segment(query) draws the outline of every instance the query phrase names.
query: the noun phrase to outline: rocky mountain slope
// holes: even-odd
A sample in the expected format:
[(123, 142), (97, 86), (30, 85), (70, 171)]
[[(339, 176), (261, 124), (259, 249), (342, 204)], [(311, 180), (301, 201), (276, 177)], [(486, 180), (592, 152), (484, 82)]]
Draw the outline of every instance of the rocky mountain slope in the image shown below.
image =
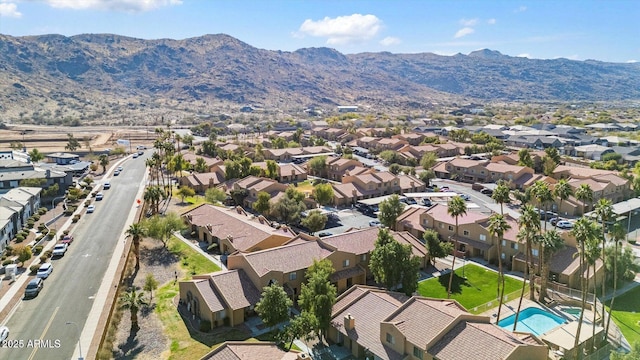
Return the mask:
[(174, 107), (189, 103), (195, 108), (257, 104), (267, 107), (286, 109), (302, 108), (309, 105), (332, 106), (343, 104), (369, 105), (384, 108), (422, 109), (435, 102), (469, 99), (488, 101), (619, 101), (640, 99), (640, 64), (618, 64), (593, 61), (537, 60), (505, 56), (496, 51), (482, 50), (467, 55), (441, 56), (429, 53), (413, 54), (370, 53), (345, 55), (329, 48), (306, 48), (291, 52), (273, 51), (258, 49), (227, 35), (208, 35), (182, 40), (145, 40), (107, 34), (86, 34), (70, 37), (51, 35), (22, 37), (0, 36), (0, 114), (13, 117), (17, 109), (42, 113), (48, 112), (50, 116), (70, 116), (114, 107)]

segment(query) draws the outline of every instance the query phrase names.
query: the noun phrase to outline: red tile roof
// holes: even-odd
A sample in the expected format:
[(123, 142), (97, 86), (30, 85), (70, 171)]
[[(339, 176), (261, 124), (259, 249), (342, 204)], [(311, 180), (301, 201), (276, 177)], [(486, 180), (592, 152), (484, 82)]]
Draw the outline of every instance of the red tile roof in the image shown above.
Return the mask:
[(241, 256), (245, 258), (248, 263), (260, 278), (271, 271), (275, 271), (285, 273), (306, 269), (313, 264), (313, 260), (321, 260), (329, 256), (332, 252), (332, 250), (315, 241), (310, 241), (303, 243), (296, 243), (251, 253), (240, 253), (229, 256)]
[(203, 360), (254, 360), (258, 359), (263, 360), (297, 360), (298, 352), (286, 352), (278, 347), (275, 343), (267, 342), (242, 342), (230, 341), (224, 343), (201, 358)]

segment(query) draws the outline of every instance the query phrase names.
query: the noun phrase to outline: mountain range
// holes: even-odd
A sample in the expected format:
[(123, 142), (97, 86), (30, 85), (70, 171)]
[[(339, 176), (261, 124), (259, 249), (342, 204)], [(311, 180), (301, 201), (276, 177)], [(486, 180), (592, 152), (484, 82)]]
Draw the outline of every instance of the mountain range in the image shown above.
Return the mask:
[(465, 55), (442, 56), (431, 53), (408, 54), (376, 53), (343, 54), (330, 48), (305, 48), (290, 52), (258, 49), (228, 35), (220, 34), (177, 40), (166, 39), (146, 40), (108, 34), (85, 34), (69, 37), (54, 35), (15, 37), (0, 34), (0, 114), (7, 114), (11, 109), (32, 107), (51, 110), (66, 106), (80, 107), (100, 103), (139, 105), (151, 103), (172, 106), (179, 104), (196, 104), (203, 106), (258, 104), (265, 107), (289, 109), (310, 106), (358, 105), (389, 108), (420, 109), (442, 101), (572, 102), (585, 101), (627, 101), (640, 99), (640, 63), (627, 64), (561, 59), (541, 60), (507, 56), (495, 51), (484, 49)]

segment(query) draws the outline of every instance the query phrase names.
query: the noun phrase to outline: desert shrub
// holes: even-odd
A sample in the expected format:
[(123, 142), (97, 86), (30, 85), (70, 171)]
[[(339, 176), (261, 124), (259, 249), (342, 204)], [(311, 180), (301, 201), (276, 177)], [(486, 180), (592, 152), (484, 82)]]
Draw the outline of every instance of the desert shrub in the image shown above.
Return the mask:
[(63, 231), (64, 236), (65, 235), (68, 235), (70, 231), (67, 229)]
[(48, 236), (53, 239), (54, 237), (55, 239), (56, 232), (57, 231), (53, 229), (49, 231)]
[(34, 250), (34, 254), (40, 254), (42, 251), (44, 247), (42, 245), (38, 245), (36, 246), (35, 246), (33, 250)]
[(29, 234), (29, 231), (27, 230), (23, 230), (19, 233), (25, 238), (27, 238)]
[(36, 274), (38, 269), (39, 269), (39, 265), (31, 265), (29, 268), (30, 272), (30, 275), (34, 275)]
[(25, 238), (22, 234), (17, 234), (19, 235), (16, 235), (15, 241), (18, 243), (24, 242)]
[(75, 214), (72, 220), (73, 224), (74, 223), (78, 222), (81, 216), (79, 215), (81, 214)]
[(85, 200), (84, 206), (85, 208), (89, 206), (91, 203), (90, 199), (89, 201), (88, 199), (86, 202)]
[(39, 258), (41, 262), (46, 262), (48, 258), (46, 255), (41, 255)]
[(27, 225), (26, 223), (27, 228), (31, 229), (32, 228), (34, 227), (35, 223), (36, 222), (32, 220), (28, 220)]
[(9, 265), (14, 263), (13, 260), (9, 259), (8, 259), (2, 262), (3, 267), (4, 266)]
[(38, 213), (41, 215), (47, 214), (45, 213), (48, 211), (45, 207), (42, 207), (38, 209)]
[(36, 242), (41, 240), (43, 239), (45, 235), (43, 234), (41, 234), (37, 236), (35, 240), (36, 240)]
[(38, 229), (41, 233), (46, 227), (44, 223), (40, 223), (38, 226)]
[(35, 221), (36, 221), (40, 220), (41, 216), (40, 215), (36, 213), (37, 214), (35, 214), (32, 216)]
[(50, 249), (51, 250), (46, 250), (43, 255), (43, 256), (47, 256), (45, 257), (50, 258), (52, 255), (52, 250)]

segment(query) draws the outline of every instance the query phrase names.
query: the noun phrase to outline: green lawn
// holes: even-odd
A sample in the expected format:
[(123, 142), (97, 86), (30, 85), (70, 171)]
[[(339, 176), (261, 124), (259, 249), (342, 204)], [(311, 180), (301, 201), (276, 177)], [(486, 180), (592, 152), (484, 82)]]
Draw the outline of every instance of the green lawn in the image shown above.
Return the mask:
[(197, 274), (204, 274), (222, 270), (217, 265), (201, 254), (197, 252), (180, 240), (174, 237), (169, 240), (168, 247), (170, 252), (171, 252), (180, 258), (180, 266), (190, 275), (194, 273)]
[(614, 308), (612, 312), (613, 320), (620, 329), (627, 340), (630, 344), (634, 344), (636, 342), (640, 342), (640, 301), (638, 300), (640, 297), (640, 287), (635, 287), (635, 288), (616, 298), (614, 304)]
[[(452, 298), (456, 300), (467, 309), (471, 310), (475, 307), (497, 299), (497, 287), (498, 273), (472, 264), (468, 264), (461, 268), (456, 270), (452, 285)], [(419, 283), (418, 290), (419, 294), (426, 297), (439, 298), (447, 298), (447, 291), (450, 273), (439, 277), (426, 280)], [(509, 277), (505, 277), (505, 295), (519, 290), (523, 286), (521, 282)], [(462, 277), (463, 269), (466, 280)]]

